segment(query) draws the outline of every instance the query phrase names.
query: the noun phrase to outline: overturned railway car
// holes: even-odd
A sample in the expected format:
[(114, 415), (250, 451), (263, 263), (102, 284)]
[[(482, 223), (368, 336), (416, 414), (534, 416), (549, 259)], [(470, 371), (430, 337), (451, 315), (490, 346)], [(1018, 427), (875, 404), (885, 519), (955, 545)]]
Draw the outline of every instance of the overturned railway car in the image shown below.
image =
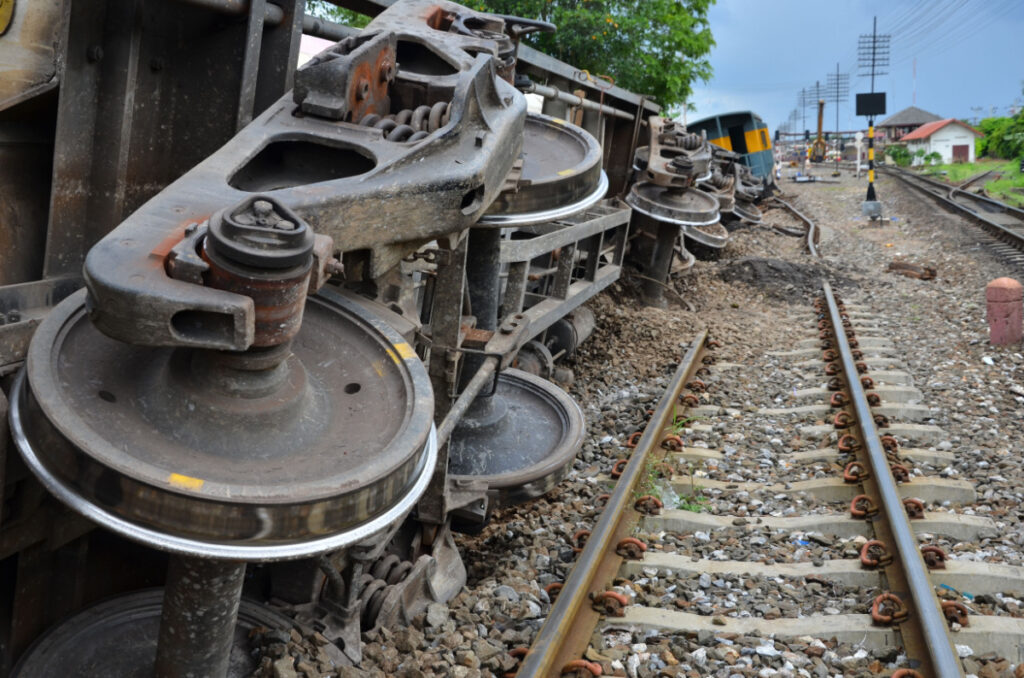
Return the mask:
[[(558, 483), (582, 442), (583, 416), (571, 397), (543, 377), (567, 376), (555, 367), (594, 327), (582, 303), (618, 279), (628, 243), (630, 208), (616, 199), (628, 186), (635, 149), (647, 143), (644, 120), (659, 109), (647, 100), (517, 43), (526, 32), (555, 29), (544, 22), (488, 15), (442, 0), (347, 3), (375, 19), (362, 31), (305, 16), (303, 0), (10, 0), (0, 4), (0, 36), (0, 618), (0, 675), (27, 678), (106, 676), (248, 676), (255, 666), (249, 631), (300, 624), (327, 637), (334, 664), (359, 664), (361, 632), (409, 618), (458, 592), (466, 576), (451, 529), (476, 530), (495, 508), (537, 497)], [(301, 34), (330, 38), (335, 44), (295, 71)], [(543, 115), (527, 114), (524, 90), (545, 96)]]
[(704, 132), (711, 143), (739, 155), (740, 161), (749, 167), (754, 176), (773, 181), (774, 156), (770, 133), (766, 124), (757, 114), (750, 111), (742, 111), (708, 117), (689, 123), (687, 129), (699, 133)]

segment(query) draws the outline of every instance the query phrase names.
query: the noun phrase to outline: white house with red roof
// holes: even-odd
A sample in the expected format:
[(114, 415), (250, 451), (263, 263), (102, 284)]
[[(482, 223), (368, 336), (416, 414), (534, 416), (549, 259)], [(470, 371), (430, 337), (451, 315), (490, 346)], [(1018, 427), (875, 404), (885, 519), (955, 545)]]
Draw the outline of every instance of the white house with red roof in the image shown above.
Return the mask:
[(975, 139), (985, 135), (972, 127), (953, 117), (924, 124), (900, 138), (900, 142), (906, 143), (908, 150), (913, 154), (920, 149), (925, 149), (925, 155), (937, 151), (942, 157), (942, 163), (963, 162), (973, 163), (975, 159)]

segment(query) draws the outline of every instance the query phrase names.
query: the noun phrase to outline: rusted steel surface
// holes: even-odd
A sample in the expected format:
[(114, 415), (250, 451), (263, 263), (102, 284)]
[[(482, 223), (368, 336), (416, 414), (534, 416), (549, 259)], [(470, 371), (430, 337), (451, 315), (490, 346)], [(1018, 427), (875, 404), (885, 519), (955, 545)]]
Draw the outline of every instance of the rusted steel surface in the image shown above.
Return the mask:
[(517, 675), (521, 678), (551, 678), (561, 675), (562, 668), (581, 657), (600, 618), (600, 612), (589, 604), (592, 595), (603, 594), (618, 571), (623, 559), (616, 551), (617, 546), (629, 537), (641, 514), (634, 505), (637, 492), (644, 478), (648, 462), (661, 451), (660, 443), (671, 427), (679, 407), (679, 396), (700, 365), (700, 357), (707, 348), (707, 332), (703, 331), (692, 342), (644, 431), (599, 519), (553, 605), (546, 622), (539, 632)]
[(842, 367), (851, 408), (856, 419), (860, 444), (855, 447), (870, 468), (870, 477), (861, 476), (868, 497), (877, 497), (881, 519), (874, 521), (876, 537), (893, 556), (892, 562), (884, 568), (889, 591), (876, 598), (872, 608), (872, 617), (878, 623), (888, 624), (908, 620), (901, 627), (901, 633), (908, 656), (921, 660), (924, 674), (952, 678), (962, 676), (962, 669), (947, 628), (946, 620), (936, 597), (914, 532), (909, 523), (908, 508), (900, 497), (890, 460), (875, 423), (851, 344), (855, 335), (848, 322), (828, 282), (823, 284), (824, 300), (823, 311), (832, 328), (830, 339)]

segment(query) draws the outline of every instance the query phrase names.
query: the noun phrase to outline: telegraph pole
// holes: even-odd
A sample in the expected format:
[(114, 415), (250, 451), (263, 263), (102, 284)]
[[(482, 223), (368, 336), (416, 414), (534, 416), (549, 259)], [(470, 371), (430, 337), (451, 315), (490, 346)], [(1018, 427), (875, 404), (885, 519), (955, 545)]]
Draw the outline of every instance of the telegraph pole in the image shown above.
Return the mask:
[(868, 175), (869, 181), (866, 200), (861, 208), (865, 215), (875, 219), (881, 216), (881, 205), (877, 200), (874, 184), (874, 116), (885, 114), (885, 93), (874, 93), (875, 75), (885, 75), (888, 71), (880, 70), (889, 66), (890, 35), (878, 35), (877, 30), (877, 17), (874, 17), (872, 34), (860, 36), (858, 44), (858, 63), (862, 73), (871, 75), (871, 94), (857, 94), (857, 114), (868, 116)]
[(836, 116), (836, 159), (835, 170), (833, 176), (839, 176), (839, 160), (840, 138), (839, 113), (839, 104), (848, 101), (849, 89), (849, 74), (840, 73), (839, 68), (839, 64), (837, 61), (836, 68), (836, 73), (828, 73), (827, 86), (828, 96), (835, 106)]

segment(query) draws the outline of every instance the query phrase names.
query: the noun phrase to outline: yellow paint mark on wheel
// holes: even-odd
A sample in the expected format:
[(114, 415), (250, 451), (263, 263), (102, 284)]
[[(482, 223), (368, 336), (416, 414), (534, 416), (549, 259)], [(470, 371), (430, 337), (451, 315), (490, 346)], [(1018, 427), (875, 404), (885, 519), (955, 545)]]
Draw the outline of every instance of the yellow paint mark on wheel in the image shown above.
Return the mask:
[(565, 120), (560, 118), (553, 117), (551, 118), (552, 122), (562, 125), (563, 125), (567, 124)]
[(12, 23), (15, 0), (0, 0), (0, 35), (4, 34)]
[(407, 342), (401, 342), (395, 345), (395, 350), (402, 359), (408, 359), (417, 357), (413, 348)]
[[(375, 361), (371, 363), (371, 365), (376, 373), (377, 373), (379, 377), (384, 377), (383, 361)], [(391, 354), (393, 359), (395, 355)]]
[(570, 169), (563, 170), (558, 172), (557, 173), (558, 176), (567, 176), (571, 175), (575, 173), (575, 170), (570, 168)]
[(176, 473), (171, 473), (168, 478), (169, 485), (183, 489), (198, 490), (203, 486), (205, 481), (202, 479), (188, 476)]

